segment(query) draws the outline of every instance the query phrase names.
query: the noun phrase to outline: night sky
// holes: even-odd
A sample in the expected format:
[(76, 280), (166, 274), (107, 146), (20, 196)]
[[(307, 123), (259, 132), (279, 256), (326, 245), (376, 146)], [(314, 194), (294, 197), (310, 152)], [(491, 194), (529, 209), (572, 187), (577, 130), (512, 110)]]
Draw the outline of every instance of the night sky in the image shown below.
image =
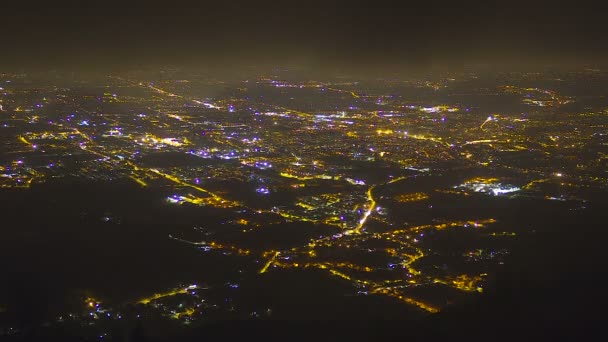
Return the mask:
[(248, 2), (224, 1), (216, 3), (207, 1), (192, 2), (168, 1), (163, 3), (141, 2), (125, 4), (117, 1), (79, 2), (57, 2), (40, 5), (29, 2), (3, 2), (0, 6), (1, 66), (36, 66), (41, 67), (76, 66), (93, 68), (153, 64), (212, 65), (238, 65), (283, 63), (359, 67), (385, 65), (417, 66), (440, 65), (455, 66), (475, 63), (521, 65), (532, 64), (599, 63), (608, 55), (602, 21), (604, 14), (598, 3), (578, 1), (571, 4), (501, 1), (499, 5), (488, 2), (430, 1), (393, 2), (379, 1), (366, 1), (360, 4), (353, 1), (316, 1)]

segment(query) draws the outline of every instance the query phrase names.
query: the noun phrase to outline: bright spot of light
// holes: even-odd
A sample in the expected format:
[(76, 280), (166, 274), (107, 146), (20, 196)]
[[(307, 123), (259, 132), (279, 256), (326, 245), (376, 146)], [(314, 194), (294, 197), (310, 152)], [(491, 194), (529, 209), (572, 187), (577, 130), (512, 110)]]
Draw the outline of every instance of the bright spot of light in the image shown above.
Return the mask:
[(269, 189), (265, 187), (261, 187), (257, 189), (256, 188), (256, 192), (260, 194), (266, 195), (270, 193)]
[(498, 188), (492, 189), (492, 194), (496, 196), (507, 193), (515, 192), (520, 190), (521, 189), (517, 187), (514, 187), (510, 188)]

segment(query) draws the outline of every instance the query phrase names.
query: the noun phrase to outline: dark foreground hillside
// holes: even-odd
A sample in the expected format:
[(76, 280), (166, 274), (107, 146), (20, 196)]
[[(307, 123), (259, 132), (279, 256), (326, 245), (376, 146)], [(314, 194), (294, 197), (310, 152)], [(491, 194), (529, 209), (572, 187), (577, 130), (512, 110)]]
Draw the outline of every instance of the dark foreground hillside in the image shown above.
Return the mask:
[[(442, 340), (477, 336), (493, 340), (526, 334), (524, 340), (535, 337), (545, 341), (553, 336), (588, 336), (604, 317), (606, 298), (603, 282), (606, 259), (605, 209), (601, 201), (595, 201), (596, 205), (583, 210), (565, 211), (546, 218), (546, 224), (523, 236), (503, 266), (490, 281), (483, 295), (471, 302), (452, 306), (440, 313), (419, 319), (406, 307), (370, 297), (346, 297), (334, 295), (328, 289), (339, 284), (323, 282), (323, 277), (312, 284), (305, 280), (314, 279), (315, 273), (299, 278), (295, 275), (260, 283), (255, 290), (263, 301), (273, 300), (276, 309), (271, 320), (220, 320), (187, 330), (169, 320), (149, 320), (141, 322), (128, 322), (114, 328), (113, 335), (125, 341), (204, 341), (244, 339), (249, 340), (290, 340), (304, 338), (311, 340), (389, 340), (413, 337)], [(53, 283), (47, 282), (48, 288), (38, 286), (44, 273), (18, 274), (13, 272), (7, 275), (22, 277), (4, 283), (21, 284), (10, 288), (13, 300), (5, 297), (5, 302), (11, 303), (19, 315), (17, 323), (26, 329), (20, 336), (1, 336), (10, 341), (81, 341), (80, 331), (41, 325), (46, 307), (63, 300), (52, 287)], [(327, 293), (318, 297), (299, 295), (306, 293)], [(283, 277), (286, 272), (270, 273), (271, 277)], [(0, 313), (0, 319), (10, 320), (5, 313)], [(101, 340), (92, 336), (91, 341)]]

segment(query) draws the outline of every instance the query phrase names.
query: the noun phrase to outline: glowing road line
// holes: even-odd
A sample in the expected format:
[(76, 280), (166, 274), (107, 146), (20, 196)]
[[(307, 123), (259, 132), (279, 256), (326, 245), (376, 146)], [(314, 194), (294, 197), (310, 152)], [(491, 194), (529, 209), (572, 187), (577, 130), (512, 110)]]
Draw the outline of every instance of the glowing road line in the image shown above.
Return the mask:
[(281, 253), (277, 251), (259, 272), (259, 274), (261, 274), (265, 273), (278, 256)]
[[(126, 163), (132, 167), (136, 171), (142, 170), (147, 172), (151, 172), (163, 177), (168, 180), (185, 187), (189, 187), (204, 193), (210, 196), (214, 201), (220, 202), (226, 205), (235, 206), (239, 206), (239, 203), (227, 200), (209, 191), (198, 186), (193, 185), (183, 181), (177, 177), (169, 174), (164, 173), (156, 169), (149, 169), (141, 168), (131, 162), (127, 160)], [(91, 143), (93, 143), (92, 139), (84, 133), (76, 129), (73, 130)], [(110, 159), (110, 157), (98, 152), (88, 149), (86, 150), (99, 156)], [(131, 177), (133, 179), (141, 185), (146, 186), (148, 185), (142, 180), (136, 180), (135, 178)]]
[(542, 183), (552, 180), (550, 179), (538, 179), (540, 180), (535, 180), (530, 182), (522, 187), (522, 189), (529, 189), (535, 185), (536, 184)]
[(492, 139), (483, 139), (485, 140), (480, 140), (468, 141), (463, 145), (477, 144), (486, 143), (490, 143), (501, 142), (503, 141)]
[(159, 88), (155, 87), (151, 85), (148, 85), (149, 88), (154, 90), (161, 94), (166, 95), (171, 97), (175, 97), (182, 98), (184, 97), (182, 96), (165, 91)]
[(315, 178), (316, 177), (308, 176), (300, 176), (294, 175), (286, 172), (282, 172), (281, 171), (280, 176), (287, 178), (290, 178), (300, 180), (310, 180)]
[(371, 186), (368, 190), (367, 193), (369, 204), (367, 211), (363, 214), (363, 217), (359, 220), (359, 224), (353, 229), (346, 232), (348, 234), (354, 233), (359, 234), (361, 234), (361, 230), (366, 222), (368, 218), (372, 213), (376, 206), (376, 203), (372, 195), (372, 190), (373, 190), (375, 186)]
[(19, 136), (19, 140), (25, 144), (30, 146), (33, 147), (33, 144), (27, 140), (27, 139), (22, 136)]
[(353, 279), (349, 276), (343, 273), (333, 269), (329, 269), (330, 273), (337, 276), (349, 281), (353, 281)]
[(137, 303), (142, 304), (149, 304), (150, 302), (161, 298), (173, 296), (179, 294), (183, 294), (187, 293), (188, 288), (179, 288), (166, 293), (159, 294), (155, 294), (151, 297), (145, 298), (138, 301)]
[[(376, 202), (373, 197), (372, 192), (376, 186), (372, 186), (368, 189), (367, 194), (369, 204), (368, 208), (359, 221), (358, 225), (353, 229), (345, 231), (345, 234), (361, 234), (361, 231), (367, 220), (370, 215), (372, 214), (376, 207)], [(388, 182), (384, 183), (384, 185), (391, 184), (403, 180), (409, 177), (399, 177)]]
[(493, 119), (490, 115), (482, 124), (480, 127), (480, 129), (483, 129), (483, 126), (487, 123), (493, 120)]
[(216, 106), (212, 104), (205, 102), (204, 102), (197, 100), (192, 100), (194, 103), (201, 104), (208, 108), (217, 109), (222, 109), (218, 106)]
[(403, 301), (411, 305), (413, 305), (421, 309), (431, 313), (436, 313), (440, 311), (438, 308), (420, 301), (410, 297), (406, 297), (402, 295), (396, 290), (392, 288), (388, 287), (380, 287), (373, 289), (369, 292), (376, 294), (385, 294)]
[(149, 169), (149, 171), (157, 174), (175, 183), (183, 186), (192, 188), (199, 191), (209, 195), (210, 196), (215, 200), (220, 201), (229, 202), (235, 205), (237, 205), (237, 203), (226, 200), (219, 196), (207, 190), (202, 188), (185, 182), (176, 177), (169, 174), (164, 173), (156, 169)]
[(344, 93), (348, 93), (354, 98), (360, 98), (361, 96), (357, 94), (353, 91), (350, 91), (336, 88), (326, 87), (325, 89), (337, 92)]
[(130, 176), (130, 178), (139, 184), (143, 187), (146, 187), (148, 184), (144, 181), (136, 177), (132, 176)]
[(440, 311), (438, 308), (432, 306), (420, 301), (407, 297), (399, 296), (398, 298), (403, 300), (404, 301), (409, 304), (414, 305), (419, 308), (429, 312), (432, 313), (436, 313)]
[[(399, 177), (392, 180), (386, 183), (387, 184), (392, 184), (408, 178), (410, 177), (408, 176), (401, 176), (403, 177)], [(426, 172), (426, 171), (419, 170), (415, 170), (415, 171), (419, 171)]]

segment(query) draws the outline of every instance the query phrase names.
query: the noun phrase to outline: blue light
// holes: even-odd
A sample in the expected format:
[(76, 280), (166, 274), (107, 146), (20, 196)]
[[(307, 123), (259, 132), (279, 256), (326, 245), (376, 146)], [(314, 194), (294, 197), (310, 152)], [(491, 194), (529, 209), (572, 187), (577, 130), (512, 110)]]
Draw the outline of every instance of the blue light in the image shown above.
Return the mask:
[(256, 192), (260, 194), (266, 195), (270, 193), (269, 189), (265, 187), (261, 187), (261, 188), (256, 189)]

